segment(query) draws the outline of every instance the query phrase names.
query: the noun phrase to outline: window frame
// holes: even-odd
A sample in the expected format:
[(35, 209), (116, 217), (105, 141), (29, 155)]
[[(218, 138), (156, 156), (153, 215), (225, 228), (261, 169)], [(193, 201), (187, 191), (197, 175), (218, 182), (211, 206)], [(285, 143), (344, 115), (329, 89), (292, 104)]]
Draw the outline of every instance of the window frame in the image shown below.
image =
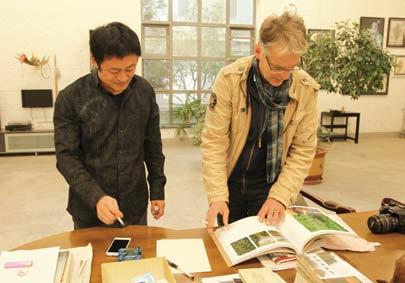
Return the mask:
[[(173, 21), (173, 0), (168, 0), (168, 21), (144, 21), (143, 8), (143, 1), (141, 1), (141, 43), (143, 55), (142, 64), (142, 74), (145, 74), (145, 60), (167, 60), (168, 68), (168, 78), (169, 88), (165, 89), (155, 89), (156, 96), (165, 94), (169, 95), (168, 109), (169, 119), (168, 123), (161, 124), (160, 128), (172, 128), (177, 127), (180, 123), (175, 121), (174, 110), (177, 101), (173, 101), (174, 95), (179, 94), (191, 95), (196, 94), (196, 98), (206, 101), (206, 97), (211, 93), (210, 89), (203, 89), (202, 80), (202, 66), (204, 62), (212, 61), (213, 62), (224, 61), (224, 66), (243, 56), (234, 56), (231, 54), (232, 44), (232, 39), (238, 39), (238, 37), (231, 37), (231, 30), (246, 30), (250, 31), (250, 54), (254, 54), (256, 26), (256, 0), (252, 0), (253, 10), (252, 18), (254, 22), (250, 25), (246, 24), (230, 24), (231, 15), (230, 14), (230, 6), (231, 0), (225, 0), (225, 23), (202, 22), (202, 0), (197, 0), (197, 5), (198, 9), (197, 16), (197, 22), (177, 22)], [(173, 55), (173, 27), (178, 26), (188, 26), (197, 28), (197, 56), (177, 56)], [(173, 89), (173, 66), (176, 60), (197, 61), (196, 90), (179, 90)], [(212, 57), (202, 56), (202, 36), (203, 28), (225, 28), (225, 56), (217, 57)], [(146, 54), (145, 47), (146, 38), (145, 31), (149, 27), (166, 27), (166, 55), (156, 54)]]

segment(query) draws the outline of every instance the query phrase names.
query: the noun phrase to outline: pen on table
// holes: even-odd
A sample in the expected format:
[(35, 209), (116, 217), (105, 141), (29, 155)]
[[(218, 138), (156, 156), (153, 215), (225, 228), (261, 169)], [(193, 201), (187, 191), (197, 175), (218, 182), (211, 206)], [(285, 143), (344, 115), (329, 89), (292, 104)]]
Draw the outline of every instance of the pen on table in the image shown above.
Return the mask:
[(123, 220), (119, 217), (117, 217), (117, 220), (120, 222), (121, 226), (125, 226), (125, 224)]
[(193, 275), (190, 273), (186, 272), (179, 267), (178, 265), (173, 262), (169, 260), (167, 260), (167, 261), (169, 265), (170, 266), (176, 269), (192, 280), (194, 280), (194, 275)]

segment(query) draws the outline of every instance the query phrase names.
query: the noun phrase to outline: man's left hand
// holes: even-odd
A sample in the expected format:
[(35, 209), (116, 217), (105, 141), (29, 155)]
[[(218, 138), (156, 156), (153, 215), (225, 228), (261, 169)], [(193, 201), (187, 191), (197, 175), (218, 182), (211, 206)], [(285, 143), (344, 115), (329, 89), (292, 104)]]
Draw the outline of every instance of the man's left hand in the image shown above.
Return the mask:
[(276, 225), (280, 222), (284, 220), (285, 214), (285, 209), (284, 205), (275, 199), (271, 198), (268, 198), (262, 206), (258, 214), (259, 218), (260, 223), (261, 222), (266, 221), (264, 222), (268, 225)]
[(157, 220), (164, 214), (165, 202), (164, 200), (153, 200), (149, 203), (151, 203), (151, 212), (153, 216), (154, 219)]

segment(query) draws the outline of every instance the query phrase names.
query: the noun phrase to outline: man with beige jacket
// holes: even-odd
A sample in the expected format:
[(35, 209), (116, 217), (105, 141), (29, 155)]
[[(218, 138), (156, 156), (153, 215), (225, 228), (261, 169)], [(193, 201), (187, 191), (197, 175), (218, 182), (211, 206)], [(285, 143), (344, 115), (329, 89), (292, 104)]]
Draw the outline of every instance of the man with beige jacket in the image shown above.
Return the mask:
[(265, 19), (260, 29), (260, 40), (256, 47), (254, 56), (242, 58), (223, 68), (219, 73), (213, 86), (202, 133), (203, 167), (203, 177), (209, 203), (209, 208), (206, 218), (208, 230), (212, 231), (216, 217), (221, 226), (248, 216), (258, 215), (260, 221), (264, 221), (268, 224), (276, 224), (284, 218), (285, 209), (295, 201), (310, 167), (316, 150), (317, 138), (316, 132), (318, 124), (317, 93), (319, 86), (307, 73), (297, 67), (303, 54), (307, 48), (306, 30), (302, 17), (285, 12), (280, 16), (271, 16)]

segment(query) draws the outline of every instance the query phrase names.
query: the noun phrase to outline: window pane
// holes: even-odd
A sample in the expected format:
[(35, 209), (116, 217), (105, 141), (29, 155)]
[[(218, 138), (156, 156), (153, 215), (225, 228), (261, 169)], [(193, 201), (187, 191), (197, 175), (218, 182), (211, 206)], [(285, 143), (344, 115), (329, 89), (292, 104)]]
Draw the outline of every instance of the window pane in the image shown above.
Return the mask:
[(231, 43), (231, 56), (247, 56), (251, 54), (251, 43), (250, 39), (233, 39)]
[(211, 89), (212, 84), (214, 81), (219, 70), (225, 65), (225, 61), (204, 61), (206, 62), (202, 62), (201, 69), (201, 83), (202, 89), (207, 90)]
[(231, 32), (231, 37), (235, 37), (250, 38), (251, 36), (251, 32), (250, 30), (236, 29), (232, 29)]
[(190, 61), (174, 60), (173, 63), (173, 89), (180, 90), (197, 90), (197, 61)]
[(167, 54), (166, 43), (166, 38), (146, 38), (145, 36), (145, 51), (144, 49), (145, 54), (152, 55), (163, 55)]
[(166, 60), (144, 60), (144, 75), (145, 79), (147, 79), (155, 89), (169, 89), (169, 72), (168, 61)]
[(197, 20), (197, 0), (173, 0), (173, 21), (188, 22), (196, 22)]
[(230, 3), (230, 23), (233, 24), (248, 24), (252, 25), (253, 23), (253, 0), (231, 0)]
[(166, 125), (170, 124), (170, 117), (169, 98), (169, 94), (157, 93), (156, 94), (156, 99), (157, 103), (159, 106), (160, 120), (160, 124), (162, 125)]
[(225, 4), (226, 6), (226, 1), (224, 0), (202, 0), (202, 22), (219, 23), (225, 23), (226, 13)]
[(209, 100), (211, 93), (202, 93), (201, 96), (201, 103), (207, 105), (209, 102)]
[(184, 105), (187, 100), (192, 101), (197, 99), (197, 95), (194, 93), (176, 93), (174, 94), (173, 95), (173, 108), (175, 108), (179, 106)]
[(143, 20), (146, 21), (168, 21), (168, 0), (142, 0), (143, 14)]
[(175, 26), (177, 27), (173, 27), (173, 56), (197, 56), (197, 27)]
[(166, 27), (145, 27), (145, 37), (166, 37), (167, 29)]
[(225, 37), (226, 29), (224, 28), (211, 28), (205, 27), (203, 28), (202, 29), (202, 56), (213, 57), (225, 57)]

